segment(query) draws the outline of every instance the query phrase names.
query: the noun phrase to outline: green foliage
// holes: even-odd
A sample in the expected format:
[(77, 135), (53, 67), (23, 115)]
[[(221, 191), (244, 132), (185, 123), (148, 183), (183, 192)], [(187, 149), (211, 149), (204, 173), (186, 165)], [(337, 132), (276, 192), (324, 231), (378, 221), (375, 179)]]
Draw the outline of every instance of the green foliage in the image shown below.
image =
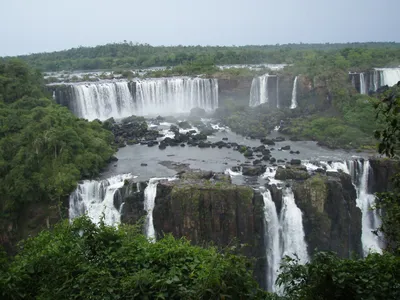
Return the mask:
[[(287, 133), (303, 139), (309, 139), (317, 141), (321, 144), (333, 148), (340, 148), (355, 149), (374, 145), (374, 141), (371, 132), (367, 133), (361, 131), (357, 123), (354, 122), (354, 119), (349, 119), (351, 120), (350, 124), (346, 123), (341, 117), (320, 117), (316, 115), (306, 118), (300, 118), (292, 119), (285, 132)], [(344, 116), (349, 117), (350, 113)], [(354, 114), (358, 114), (355, 111)], [(369, 125), (365, 125), (367, 128)]]
[(234, 46), (162, 46), (154, 47), (147, 44), (134, 44), (130, 42), (124, 42), (91, 47), (82, 47), (56, 52), (25, 55), (19, 57), (35, 67), (45, 71), (78, 70), (121, 69), (144, 68), (158, 66), (176, 66), (195, 61), (207, 61), (213, 64), (244, 64), (267, 63), (291, 63), (302, 61), (305, 62), (299, 69), (303, 75), (305, 69), (317, 67), (321, 69), (328, 63), (342, 69), (349, 68), (371, 68), (374, 61), (376, 67), (388, 65), (399, 65), (400, 61), (399, 43), (381, 43), (311, 44), (265, 45), (259, 46), (251, 45), (238, 47)]
[(118, 228), (110, 227), (101, 224), (97, 227), (86, 218), (75, 219), (72, 224), (65, 222), (56, 226), (53, 231), (43, 231), (37, 237), (29, 239), (22, 243), (20, 252), (0, 276), (0, 293), (2, 299), (225, 299), (261, 299), (265, 293), (259, 290), (248, 269), (250, 265), (244, 257), (235, 255), (228, 252), (221, 253), (215, 248), (202, 248), (194, 246), (184, 239), (175, 239), (171, 236), (167, 236), (159, 241), (153, 243), (148, 241), (145, 236), (141, 235), (138, 228), (126, 225)]
[[(110, 132), (102, 128), (101, 123), (97, 121), (89, 122), (77, 118), (66, 108), (61, 106), (46, 98), (42, 90), (40, 74), (32, 71), (24, 63), (12, 61), (0, 65), (0, 97), (4, 102), (0, 101), (0, 192), (2, 196), (0, 202), (0, 211), (10, 213), (15, 212), (22, 203), (38, 201), (59, 201), (66, 196), (76, 187), (77, 181), (84, 177), (90, 177), (98, 174), (104, 164), (114, 152), (111, 146), (112, 136)], [(18, 83), (18, 90), (14, 89), (10, 82)]]
[(298, 260), (286, 257), (281, 267), (282, 272), (279, 276), (277, 282), (283, 287), (285, 295), (287, 299), (302, 299), (307, 300), (322, 299), (326, 300), (335, 299), (351, 300), (372, 299), (399, 299), (400, 295), (400, 258), (389, 254), (370, 254), (364, 259), (342, 259), (331, 253), (320, 252), (316, 254), (309, 263), (303, 265), (299, 264)]
[[(379, 152), (388, 156), (398, 158), (398, 150), (400, 138), (400, 86), (397, 85), (385, 92), (383, 100), (376, 104), (377, 114), (377, 118), (380, 118), (383, 123), (382, 128), (376, 130), (375, 133), (376, 138), (380, 139), (379, 148)], [(384, 193), (380, 193), (376, 196), (378, 197), (377, 209), (381, 209), (382, 213), (382, 224), (379, 230), (384, 233), (386, 244), (386, 250), (400, 257), (400, 173), (397, 173), (393, 179), (392, 177), (393, 187), (391, 191)]]

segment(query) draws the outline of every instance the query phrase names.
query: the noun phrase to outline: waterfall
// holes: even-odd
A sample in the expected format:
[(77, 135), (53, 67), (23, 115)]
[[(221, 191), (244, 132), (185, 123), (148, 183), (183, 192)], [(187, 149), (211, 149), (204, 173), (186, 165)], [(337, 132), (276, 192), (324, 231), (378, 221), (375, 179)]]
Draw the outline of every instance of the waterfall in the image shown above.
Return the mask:
[(267, 286), (268, 290), (273, 291), (275, 290), (275, 283), (279, 269), (282, 256), (280, 246), (280, 238), (279, 234), (280, 226), (277, 212), (275, 204), (272, 199), (271, 191), (267, 190), (263, 193), (264, 205), (264, 212), (267, 230), (265, 231), (266, 251), (267, 265), (268, 263), (267, 272)]
[(360, 78), (359, 76), (360, 82), (360, 94), (367, 94), (366, 86), (365, 81), (364, 73), (361, 73), (359, 74)]
[(380, 69), (376, 69), (380, 71), (381, 71), (381, 86), (387, 85), (390, 87), (396, 85), (400, 79), (400, 68), (384, 68)]
[(279, 76), (277, 76), (276, 90), (277, 98), (277, 108), (280, 108), (280, 104), (279, 93)]
[(127, 82), (106, 82), (102, 83), (88, 83), (72, 85), (73, 93), (73, 98), (72, 100), (75, 114), (80, 117), (90, 120), (98, 119), (103, 120), (110, 118), (110, 117), (119, 118), (130, 116), (134, 110), (134, 106), (133, 99), (129, 90)]
[(305, 235), (302, 220), (302, 213), (295, 203), (294, 195), (291, 188), (284, 188), (283, 193), (282, 207), (279, 218), (276, 208), (269, 190), (263, 193), (264, 205), (264, 211), (266, 226), (265, 237), (267, 265), (267, 286), (269, 291), (277, 291), (275, 284), (281, 261), (284, 256), (292, 256), (297, 255), (301, 264), (308, 261), (307, 245), (305, 241)]
[(250, 91), (250, 99), (249, 106), (253, 107), (264, 103), (268, 103), (268, 78), (269, 76), (270, 75), (266, 74), (261, 76), (253, 78)]
[[(189, 112), (192, 108), (197, 107), (203, 108), (207, 111), (212, 111), (218, 107), (218, 79), (188, 78), (168, 78), (166, 79), (150, 79), (131, 82), (123, 81), (111, 82), (80, 83), (71, 85), (72, 93), (72, 98), (69, 105), (77, 116), (91, 120), (97, 119), (104, 120), (112, 117), (117, 118), (122, 118), (134, 115), (151, 115), (184, 113)], [(135, 85), (131, 92), (130, 84)]]
[(123, 202), (118, 198), (120, 195), (118, 189), (123, 187), (125, 179), (133, 178), (131, 174), (121, 174), (123, 175), (118, 175), (105, 180), (98, 181), (94, 180), (86, 180), (79, 184), (76, 190), (69, 196), (69, 219), (71, 220), (82, 215), (87, 214), (90, 219), (95, 223), (99, 223), (104, 214), (104, 223), (107, 225), (115, 225), (120, 223), (121, 217), (121, 211), (122, 203), (117, 207), (119, 202)]
[(382, 244), (381, 238), (373, 233), (372, 231), (377, 229), (381, 225), (381, 221), (377, 211), (371, 209), (375, 204), (375, 196), (368, 191), (368, 179), (370, 171), (370, 164), (368, 160), (362, 162), (358, 160), (351, 165), (352, 178), (354, 178), (354, 183), (357, 193), (357, 198), (356, 203), (362, 213), (362, 240), (363, 250), (365, 257), (370, 251), (380, 253), (382, 252), (381, 248)]
[(157, 186), (159, 181), (162, 180), (173, 180), (176, 178), (151, 178), (149, 181), (147, 186), (144, 191), (144, 208), (147, 213), (146, 219), (145, 222), (145, 229), (144, 229), (146, 237), (151, 240), (155, 240), (156, 238), (155, 230), (153, 220), (153, 212), (155, 204), (155, 200), (157, 192)]
[(188, 112), (195, 107), (199, 107), (211, 112), (218, 107), (218, 83), (217, 79), (185, 78), (168, 78), (170, 79), (149, 80), (137, 81), (136, 86), (136, 99), (138, 107), (138, 113), (141, 115), (153, 115), (171, 113), (183, 113)]
[(283, 256), (287, 255), (291, 256), (296, 253), (301, 263), (305, 263), (308, 261), (307, 246), (305, 240), (305, 236), (303, 228), (302, 217), (302, 213), (295, 203), (294, 194), (290, 188), (283, 189), (283, 204), (281, 214), (280, 213), (281, 232), (283, 243)]
[(290, 108), (293, 109), (297, 108), (297, 84), (298, 76), (296, 76), (294, 80), (292, 94), (291, 104)]

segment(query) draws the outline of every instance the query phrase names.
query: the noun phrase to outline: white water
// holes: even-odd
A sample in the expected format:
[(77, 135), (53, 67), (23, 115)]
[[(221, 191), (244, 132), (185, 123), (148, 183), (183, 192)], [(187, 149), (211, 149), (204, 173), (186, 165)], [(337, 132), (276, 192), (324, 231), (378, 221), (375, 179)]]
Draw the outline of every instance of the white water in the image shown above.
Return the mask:
[(400, 79), (400, 68), (382, 68), (376, 70), (381, 71), (381, 86), (387, 85), (390, 87), (396, 85)]
[[(359, 207), (362, 213), (362, 242), (364, 255), (366, 255), (370, 252), (376, 252), (381, 253), (382, 242), (379, 236), (375, 235), (372, 231), (377, 229), (381, 225), (381, 221), (377, 211), (375, 210), (371, 210), (375, 204), (375, 195), (368, 193), (368, 178), (370, 170), (370, 165), (368, 159), (363, 162), (357, 161), (356, 160), (357, 170), (354, 165), (355, 164), (351, 165), (352, 177), (356, 179), (357, 202), (356, 200), (357, 207)], [(358, 174), (353, 175), (356, 172), (361, 172)]]
[(271, 191), (267, 190), (263, 193), (264, 205), (264, 210), (265, 220), (268, 228), (265, 233), (266, 249), (266, 255), (268, 267), (267, 268), (267, 286), (268, 290), (275, 291), (275, 283), (279, 269), (281, 260), (282, 258), (280, 246), (280, 227), (279, 220), (275, 204), (272, 199)]
[(148, 183), (147, 187), (144, 191), (144, 208), (147, 213), (145, 224), (145, 234), (148, 239), (154, 241), (156, 238), (155, 230), (153, 220), (153, 212), (155, 204), (155, 200), (157, 191), (157, 186), (159, 181), (162, 180), (173, 180), (176, 178), (151, 178)]
[[(122, 118), (134, 115), (147, 115), (172, 114), (188, 112), (195, 107), (199, 107), (211, 112), (218, 107), (218, 79), (187, 78), (169, 78), (167, 79), (151, 79), (138, 81), (130, 83), (126, 81), (93, 83), (87, 83), (71, 85), (72, 91), (71, 107), (74, 113), (78, 116), (90, 120), (97, 119), (104, 120), (111, 117), (118, 118)], [(134, 91), (130, 92), (129, 85), (131, 85)]]
[(121, 174), (123, 175), (118, 175), (105, 180), (98, 181), (92, 180), (86, 180), (79, 184), (76, 190), (69, 196), (69, 219), (71, 220), (79, 216), (86, 215), (95, 223), (99, 223), (104, 213), (104, 223), (111, 226), (119, 224), (121, 220), (121, 212), (122, 204), (119, 210), (114, 205), (114, 197), (120, 196), (115, 194), (124, 184), (125, 179), (133, 178), (132, 174)]
[(283, 203), (282, 210), (280, 216), (281, 231), (283, 243), (283, 256), (293, 256), (295, 253), (299, 259), (300, 263), (304, 263), (308, 262), (307, 245), (305, 241), (305, 236), (303, 228), (302, 217), (302, 213), (295, 203), (293, 192), (290, 188), (283, 189)]
[(268, 78), (269, 76), (270, 75), (266, 74), (261, 76), (253, 78), (250, 91), (250, 99), (249, 106), (253, 107), (264, 103), (268, 103)]
[(267, 230), (265, 231), (267, 267), (267, 286), (269, 291), (277, 291), (275, 284), (279, 269), (280, 264), (284, 256), (288, 256), (292, 257), (297, 256), (300, 262), (304, 264), (308, 261), (307, 245), (305, 241), (305, 237), (302, 220), (302, 213), (295, 203), (294, 196), (291, 188), (284, 188), (283, 192), (282, 207), (279, 218), (276, 208), (269, 190), (263, 193), (264, 205), (264, 211)]
[(277, 108), (280, 108), (280, 104), (279, 91), (279, 76), (277, 76), (276, 90), (277, 98)]
[(367, 94), (366, 86), (365, 81), (364, 73), (361, 73), (359, 74), (360, 78), (360, 94)]
[(73, 94), (72, 105), (74, 112), (77, 116), (91, 120), (97, 119), (104, 120), (111, 117), (118, 118), (126, 117), (132, 115), (135, 110), (132, 96), (129, 90), (127, 82), (107, 82), (103, 83), (89, 83), (72, 85)]
[(217, 79), (185, 78), (170, 78), (166, 79), (157, 79), (137, 81), (136, 88), (136, 101), (138, 106), (138, 110), (137, 114), (144, 115), (171, 114), (189, 112), (192, 108), (199, 107), (208, 111), (212, 111), (218, 107), (218, 83)]
[(297, 84), (298, 76), (296, 76), (294, 80), (292, 94), (291, 104), (290, 108), (293, 109), (297, 108)]

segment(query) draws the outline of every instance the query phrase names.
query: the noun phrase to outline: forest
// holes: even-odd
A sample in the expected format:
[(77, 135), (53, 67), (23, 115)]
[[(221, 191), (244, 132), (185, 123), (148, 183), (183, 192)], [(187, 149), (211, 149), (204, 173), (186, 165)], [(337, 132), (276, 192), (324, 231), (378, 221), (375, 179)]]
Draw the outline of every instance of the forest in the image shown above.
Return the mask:
[[(306, 60), (315, 55), (328, 55), (338, 62), (343, 64), (342, 57), (351, 61), (349, 67), (363, 68), (372, 66), (377, 67), (396, 65), (400, 64), (400, 43), (374, 43), (318, 44), (298, 44), (251, 46), (152, 46), (148, 44), (141, 44), (124, 41), (124, 42), (91, 47), (81, 47), (55, 52), (34, 54), (19, 56), (18, 58), (25, 61), (34, 67), (42, 71), (81, 70), (139, 69), (160, 66), (176, 66), (196, 61), (205, 64), (214, 64), (218, 65), (233, 64), (285, 63), (290, 64)], [(6, 56), (5, 60), (12, 59)]]

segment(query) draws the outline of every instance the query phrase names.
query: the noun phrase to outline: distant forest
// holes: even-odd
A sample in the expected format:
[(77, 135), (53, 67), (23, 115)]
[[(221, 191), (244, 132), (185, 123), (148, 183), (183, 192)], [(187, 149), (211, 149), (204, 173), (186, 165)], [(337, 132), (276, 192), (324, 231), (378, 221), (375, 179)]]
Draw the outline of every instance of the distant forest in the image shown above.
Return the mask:
[[(387, 43), (347, 43), (304, 44), (229, 46), (152, 46), (148, 44), (141, 44), (123, 41), (123, 42), (91, 47), (80, 47), (67, 50), (18, 56), (32, 66), (42, 71), (80, 70), (133, 69), (161, 66), (176, 66), (194, 62), (207, 65), (214, 64), (220, 65), (229, 64), (286, 63), (290, 64), (303, 61), (311, 56), (340, 55), (352, 62), (350, 67), (370, 67), (373, 63), (374, 67), (395, 66), (400, 65), (400, 43), (391, 42)], [(5, 57), (0, 60), (8, 60), (13, 57)]]

